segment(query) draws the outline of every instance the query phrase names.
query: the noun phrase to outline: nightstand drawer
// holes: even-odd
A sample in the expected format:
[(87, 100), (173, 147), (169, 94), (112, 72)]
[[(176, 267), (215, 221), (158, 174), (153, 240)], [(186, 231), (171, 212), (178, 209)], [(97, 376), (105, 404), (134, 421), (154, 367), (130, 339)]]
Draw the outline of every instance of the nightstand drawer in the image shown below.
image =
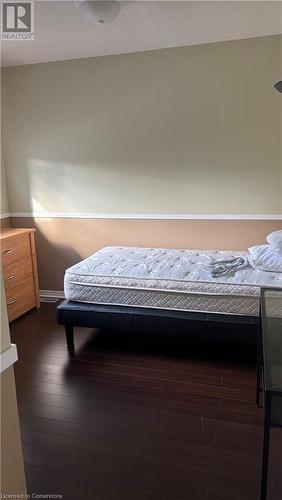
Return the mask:
[(34, 279), (33, 278), (33, 274), (32, 261), (31, 256), (30, 256), (15, 262), (9, 264), (3, 268), (3, 275), (5, 287), (6, 292), (16, 286), (19, 286), (22, 282)]
[(13, 320), (34, 307), (39, 308), (40, 304), (37, 265), (34, 234), (35, 230), (31, 228), (5, 228), (0, 234), (1, 247), (2, 275), (4, 284), (9, 321)]
[(15, 319), (19, 316), (35, 306), (36, 304), (34, 286), (33, 280), (30, 280), (17, 287), (6, 291), (6, 297), (7, 309), (9, 321), (11, 321)]
[(26, 257), (31, 254), (30, 245), (30, 240), (28, 234), (21, 234), (11, 238), (3, 239), (1, 243), (1, 253), (2, 265), (3, 267)]

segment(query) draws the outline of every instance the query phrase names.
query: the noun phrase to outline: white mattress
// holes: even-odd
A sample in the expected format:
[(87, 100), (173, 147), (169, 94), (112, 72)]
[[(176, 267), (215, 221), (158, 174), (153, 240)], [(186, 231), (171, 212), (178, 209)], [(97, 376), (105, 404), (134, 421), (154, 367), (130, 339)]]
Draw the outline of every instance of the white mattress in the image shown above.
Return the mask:
[(260, 287), (265, 286), (282, 288), (282, 274), (255, 270), (251, 266), (239, 271), (233, 276), (217, 278), (212, 278), (209, 271), (206, 267), (209, 262), (216, 260), (228, 259), (239, 255), (247, 255), (246, 252), (212, 251), (182, 250), (125, 247), (106, 247), (88, 258), (66, 270), (64, 284), (65, 297), (69, 300), (104, 305), (118, 305), (184, 311), (192, 311), (233, 315), (250, 316), (259, 316), (259, 309)]

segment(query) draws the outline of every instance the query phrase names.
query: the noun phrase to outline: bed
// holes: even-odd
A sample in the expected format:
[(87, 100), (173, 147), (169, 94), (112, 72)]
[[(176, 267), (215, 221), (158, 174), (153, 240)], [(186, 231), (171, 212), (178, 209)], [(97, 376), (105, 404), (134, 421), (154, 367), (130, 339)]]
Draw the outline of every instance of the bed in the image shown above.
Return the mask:
[(228, 259), (248, 254), (243, 252), (184, 250), (130, 247), (106, 247), (79, 263), (66, 270), (64, 282), (65, 301), (58, 307), (57, 317), (59, 323), (65, 325), (69, 349), (73, 349), (73, 326), (87, 326), (113, 328), (135, 328), (139, 325), (151, 329), (158, 325), (173, 324), (180, 331), (187, 330), (187, 319), (191, 322), (211, 322), (218, 324), (228, 324), (231, 331), (231, 325), (248, 325), (253, 333), (248, 339), (256, 336), (259, 313), (260, 291), (262, 287), (282, 287), (282, 273), (260, 271), (249, 266), (230, 276), (212, 278), (209, 268), (210, 263), (219, 260)]

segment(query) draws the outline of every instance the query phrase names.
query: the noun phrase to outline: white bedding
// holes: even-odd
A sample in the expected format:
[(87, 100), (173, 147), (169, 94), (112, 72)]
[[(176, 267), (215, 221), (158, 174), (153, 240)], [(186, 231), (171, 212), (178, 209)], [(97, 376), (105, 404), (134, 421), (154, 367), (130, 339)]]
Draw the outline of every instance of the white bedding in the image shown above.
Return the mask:
[(203, 312), (249, 316), (259, 316), (259, 307), (260, 287), (265, 286), (282, 288), (282, 274), (254, 269), (250, 266), (237, 272), (235, 275), (218, 278), (212, 278), (209, 271), (206, 267), (211, 261), (227, 259), (242, 255), (248, 255), (246, 252), (180, 250), (129, 247), (106, 247), (66, 271), (64, 283), (65, 296), (68, 300), (98, 304), (121, 305), (162, 309)]

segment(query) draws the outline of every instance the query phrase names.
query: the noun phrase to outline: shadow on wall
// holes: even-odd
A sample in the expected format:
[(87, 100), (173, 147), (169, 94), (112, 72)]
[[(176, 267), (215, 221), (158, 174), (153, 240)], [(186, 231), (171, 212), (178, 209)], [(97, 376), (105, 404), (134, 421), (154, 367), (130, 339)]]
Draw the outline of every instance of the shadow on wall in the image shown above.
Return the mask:
[(75, 250), (74, 240), (68, 230), (64, 220), (60, 218), (60, 225), (54, 224), (54, 219), (48, 219), (22, 218), (18, 219), (14, 218), (12, 222), (13, 227), (32, 227), (36, 229), (35, 235), (39, 278), (39, 286), (41, 290), (54, 290), (63, 291), (63, 286), (64, 272), (69, 267), (80, 261), (91, 253), (91, 250), (87, 255), (83, 255)]
[(74, 249), (70, 243), (66, 244), (61, 242), (54, 234), (54, 239), (51, 239), (46, 236), (46, 232), (40, 229), (40, 222), (38, 223), (34, 220), (34, 226), (37, 230), (36, 235), (36, 241), (38, 250), (37, 254), (39, 277), (39, 285), (40, 289), (49, 290), (56, 290), (63, 291), (64, 270), (83, 259)]

